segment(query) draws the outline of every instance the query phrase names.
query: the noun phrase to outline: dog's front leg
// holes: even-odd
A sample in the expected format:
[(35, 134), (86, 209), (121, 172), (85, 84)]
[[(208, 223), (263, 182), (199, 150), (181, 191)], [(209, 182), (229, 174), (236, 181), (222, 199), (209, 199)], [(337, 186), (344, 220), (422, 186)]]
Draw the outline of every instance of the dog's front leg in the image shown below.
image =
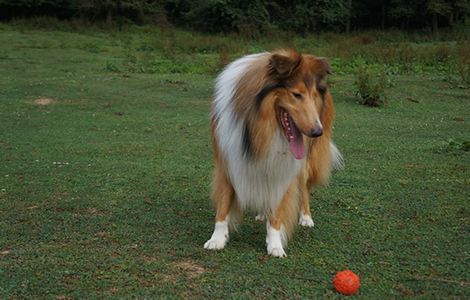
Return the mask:
[(214, 250), (223, 249), (229, 238), (229, 214), (233, 208), (234, 196), (234, 190), (225, 173), (220, 167), (216, 167), (214, 178), (212, 196), (216, 210), (216, 221), (214, 231), (210, 239), (204, 244), (204, 248)]
[(299, 176), (300, 200), (300, 209), (299, 224), (302, 226), (309, 227), (313, 227), (314, 225), (313, 218), (312, 220), (311, 213), (309, 203), (309, 193), (310, 187), (308, 183), (307, 182), (306, 175), (306, 171)]
[(286, 240), (283, 226), (278, 224), (275, 220), (272, 224), (268, 219), (267, 224), (267, 234), (266, 238), (267, 250), (268, 254), (277, 257), (285, 257), (287, 256), (284, 250), (283, 244), (286, 243), (282, 240)]
[(269, 216), (267, 223), (267, 232), (266, 241), (268, 254), (277, 257), (283, 257), (287, 256), (284, 249), (287, 245), (287, 240), (288, 236), (292, 230), (297, 218), (298, 208), (298, 202), (295, 191), (297, 187), (295, 184), (291, 184), (291, 185), (276, 209)]

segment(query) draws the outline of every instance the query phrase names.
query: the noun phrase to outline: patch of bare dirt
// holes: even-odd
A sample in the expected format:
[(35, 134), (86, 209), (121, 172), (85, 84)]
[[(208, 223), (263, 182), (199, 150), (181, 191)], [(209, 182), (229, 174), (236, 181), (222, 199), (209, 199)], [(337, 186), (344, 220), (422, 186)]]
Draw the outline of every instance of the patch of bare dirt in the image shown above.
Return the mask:
[(73, 300), (73, 298), (65, 295), (59, 295), (55, 297), (57, 298), (55, 299), (60, 300)]
[(190, 278), (194, 278), (198, 277), (204, 273), (205, 273), (205, 269), (200, 265), (190, 260), (186, 260), (186, 261), (177, 262), (173, 264), (173, 267), (184, 275), (185, 275)]
[(9, 248), (7, 248), (1, 251), (0, 252), (0, 256), (5, 256), (11, 253), (11, 249)]
[(173, 282), (175, 281), (177, 277), (185, 277), (190, 279), (194, 279), (202, 275), (206, 270), (202, 266), (191, 260), (183, 260), (185, 261), (181, 261), (172, 263), (172, 271), (174, 271), (170, 274), (164, 274), (164, 277), (166, 281)]
[(47, 106), (55, 103), (57, 101), (51, 98), (45, 97), (41, 97), (34, 100), (33, 103), (38, 106)]

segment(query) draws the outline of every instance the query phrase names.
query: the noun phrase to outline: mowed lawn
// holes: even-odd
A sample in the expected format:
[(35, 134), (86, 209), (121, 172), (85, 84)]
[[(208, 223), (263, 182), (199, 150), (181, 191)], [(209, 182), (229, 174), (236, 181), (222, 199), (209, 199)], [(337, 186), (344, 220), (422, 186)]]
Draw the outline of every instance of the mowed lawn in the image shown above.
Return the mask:
[(357, 296), (376, 299), (415, 296), (426, 298), (470, 297), (470, 151), (470, 90), (451, 85), (435, 74), (394, 76), (394, 86), (388, 89), (388, 105), (383, 108), (369, 108), (356, 103), (352, 75), (332, 75), (332, 88), (337, 110), (334, 139), (345, 158), (345, 168), (334, 175), (330, 186), (311, 193), (311, 204), (316, 225), (314, 229), (298, 228), (287, 249), (287, 259), (267, 257), (265, 246), (265, 225), (254, 220), (254, 214), (247, 212), (239, 232), (233, 234), (225, 250), (214, 253), (204, 250), (203, 245), (213, 231), (214, 214), (209, 198), (212, 164), (208, 117), (215, 74), (175, 74), (118, 72), (114, 69), (126, 59), (125, 44), (117, 33), (96, 32), (81, 33), (24, 29), (3, 25), (0, 29), (0, 298), (169, 298), (338, 298), (330, 283), (336, 271), (349, 268), (361, 276), (362, 286)]

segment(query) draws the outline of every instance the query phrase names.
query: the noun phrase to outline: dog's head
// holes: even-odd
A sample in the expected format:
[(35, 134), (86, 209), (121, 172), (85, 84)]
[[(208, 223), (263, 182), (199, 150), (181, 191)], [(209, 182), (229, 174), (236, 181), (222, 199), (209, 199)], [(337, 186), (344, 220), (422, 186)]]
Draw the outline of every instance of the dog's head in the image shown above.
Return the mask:
[(273, 54), (270, 58), (268, 71), (270, 75), (272, 87), (275, 87), (275, 108), (279, 125), (283, 132), (289, 144), (292, 154), (298, 159), (304, 158), (305, 153), (302, 134), (311, 138), (315, 138), (320, 137), (323, 133), (323, 125), (321, 120), (321, 116), (328, 89), (326, 81), (326, 76), (331, 73), (330, 65), (326, 59), (317, 57), (310, 55), (301, 55), (299, 52), (292, 51), (280, 51)]

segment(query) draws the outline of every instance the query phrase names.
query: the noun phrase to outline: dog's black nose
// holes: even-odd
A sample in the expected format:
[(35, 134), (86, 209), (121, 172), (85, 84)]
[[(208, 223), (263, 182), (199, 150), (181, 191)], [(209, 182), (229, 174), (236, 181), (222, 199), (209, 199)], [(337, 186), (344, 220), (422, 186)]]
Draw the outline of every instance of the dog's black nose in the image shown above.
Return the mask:
[(313, 137), (312, 138), (321, 136), (323, 133), (323, 128), (320, 126), (318, 126), (310, 130), (310, 132), (308, 134), (309, 137)]

